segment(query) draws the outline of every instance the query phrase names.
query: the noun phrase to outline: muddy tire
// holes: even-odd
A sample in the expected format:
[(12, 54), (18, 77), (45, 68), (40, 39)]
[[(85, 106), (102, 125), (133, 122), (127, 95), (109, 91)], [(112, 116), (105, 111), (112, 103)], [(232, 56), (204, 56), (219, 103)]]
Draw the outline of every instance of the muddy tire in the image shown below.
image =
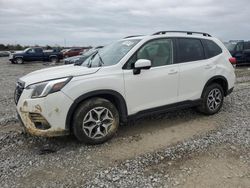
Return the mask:
[(212, 115), (218, 112), (221, 108), (223, 104), (224, 96), (223, 88), (218, 84), (214, 83), (214, 84), (209, 85), (204, 91), (202, 95), (202, 104), (198, 107), (198, 111), (204, 114), (208, 115)]
[(112, 138), (118, 129), (119, 125), (119, 114), (115, 106), (109, 101), (105, 99), (101, 98), (92, 98), (80, 104), (74, 114), (73, 121), (73, 132), (76, 138), (81, 142), (88, 144), (100, 144)]
[(24, 60), (23, 62), (23, 58), (19, 57), (15, 59), (15, 62), (18, 64), (23, 64)]

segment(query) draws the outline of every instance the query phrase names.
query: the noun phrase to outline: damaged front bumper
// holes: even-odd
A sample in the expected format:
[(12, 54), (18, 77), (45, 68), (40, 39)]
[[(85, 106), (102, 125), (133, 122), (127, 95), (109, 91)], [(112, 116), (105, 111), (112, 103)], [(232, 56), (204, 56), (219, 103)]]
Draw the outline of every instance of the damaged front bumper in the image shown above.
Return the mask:
[(19, 119), (27, 132), (31, 134), (36, 136), (51, 137), (67, 135), (69, 134), (69, 130), (66, 129), (65, 126), (67, 111), (72, 103), (72, 100), (63, 93), (61, 91), (54, 93), (42, 98), (33, 98), (35, 99), (30, 98), (32, 92), (26, 89), (25, 88), (17, 104), (17, 110)]

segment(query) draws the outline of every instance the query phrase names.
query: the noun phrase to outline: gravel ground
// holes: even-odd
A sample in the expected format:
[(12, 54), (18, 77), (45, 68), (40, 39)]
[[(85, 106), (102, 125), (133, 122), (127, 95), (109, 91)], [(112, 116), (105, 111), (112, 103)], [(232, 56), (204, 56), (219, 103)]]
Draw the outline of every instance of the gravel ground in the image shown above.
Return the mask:
[(250, 183), (250, 100), (250, 69), (246, 67), (237, 68), (237, 82), (234, 93), (227, 97), (220, 113), (212, 116), (204, 116), (190, 109), (145, 118), (121, 127), (115, 138), (105, 144), (96, 146), (89, 146), (78, 143), (73, 137), (47, 138), (41, 138), (23, 134), (18, 124), (15, 120), (15, 107), (12, 97), (16, 79), (21, 76), (31, 71), (46, 67), (40, 63), (20, 65), (9, 65), (6, 58), (0, 58), (1, 70), (0, 86), (6, 89), (0, 89), (0, 187), (249, 187)]
[[(108, 168), (99, 172), (87, 182), (88, 187), (162, 187), (181, 186), (186, 187), (186, 181), (184, 176), (189, 176), (192, 172), (192, 168), (181, 168), (183, 176), (177, 175), (171, 175), (171, 169), (176, 168), (176, 163), (180, 163), (198, 155), (211, 155), (215, 158), (224, 158), (228, 155), (232, 155), (242, 162), (246, 167), (245, 171), (240, 171), (240, 173), (230, 176), (222, 176), (222, 178), (226, 179), (234, 177), (238, 177), (247, 179), (245, 183), (241, 180), (237, 181), (236, 184), (221, 184), (222, 187), (228, 187), (224, 185), (231, 187), (250, 187), (250, 94), (250, 83), (248, 86), (242, 85), (238, 85), (233, 95), (226, 99), (224, 109), (216, 116), (220, 116), (217, 120), (221, 126), (215, 130), (209, 132), (205, 134), (198, 135), (191, 139), (186, 140), (171, 147), (165, 148), (156, 152), (143, 155), (134, 159), (124, 161), (117, 166)], [(213, 178), (222, 174), (215, 173)], [(210, 181), (205, 186), (210, 188)], [(191, 183), (190, 187), (194, 187), (196, 185)], [(175, 163), (174, 167), (171, 166)], [(202, 160), (199, 162), (202, 164)]]
[[(13, 101), (14, 94), (15, 84), (18, 78), (30, 72), (44, 68), (50, 67), (49, 65), (45, 65), (49, 63), (50, 62), (44, 62), (26, 63), (22, 65), (11, 64), (8, 60), (8, 57), (0, 57), (0, 67), (1, 65), (0, 73), (1, 77), (0, 78), (0, 87), (1, 89), (0, 94), (1, 92), (0, 99), (0, 126), (3, 125), (7, 124), (8, 122), (12, 122), (17, 120), (15, 111), (15, 107), (14, 100)], [(57, 64), (61, 66), (62, 63)]]

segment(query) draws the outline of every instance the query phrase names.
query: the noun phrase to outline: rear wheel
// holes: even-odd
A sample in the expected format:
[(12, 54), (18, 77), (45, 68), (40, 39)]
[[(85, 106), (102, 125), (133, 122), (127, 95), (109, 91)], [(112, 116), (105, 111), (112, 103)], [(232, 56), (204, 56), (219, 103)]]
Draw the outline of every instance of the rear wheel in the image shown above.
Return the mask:
[(19, 57), (21, 58), (16, 58), (15, 61), (17, 64), (23, 64), (24, 60), (23, 62), (23, 58)]
[(117, 130), (119, 125), (119, 115), (117, 110), (115, 106), (109, 101), (105, 99), (101, 98), (93, 98), (83, 102), (77, 109), (73, 118), (73, 130), (74, 134), (79, 141), (89, 144), (99, 144), (104, 142), (108, 140), (113, 137)]
[(224, 97), (224, 93), (222, 87), (218, 84), (215, 83), (208, 86), (203, 93), (202, 98), (202, 103), (200, 107), (198, 107), (198, 110), (203, 113), (209, 115), (211, 115), (217, 113), (221, 108), (223, 104)]
[(52, 57), (51, 56), (50, 61), (55, 64), (56, 63), (58, 62), (58, 58), (56, 57)]

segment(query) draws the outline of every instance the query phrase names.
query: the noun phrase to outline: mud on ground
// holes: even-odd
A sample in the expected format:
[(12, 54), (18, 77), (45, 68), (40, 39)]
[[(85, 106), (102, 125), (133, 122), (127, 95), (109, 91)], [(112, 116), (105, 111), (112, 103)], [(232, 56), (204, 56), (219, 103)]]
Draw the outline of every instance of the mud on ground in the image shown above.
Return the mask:
[(0, 158), (0, 187), (250, 187), (250, 181), (250, 75), (250, 69), (246, 67), (236, 68), (237, 80), (235, 91), (226, 99), (221, 112), (213, 116), (204, 116), (191, 109), (187, 109), (140, 119), (125, 126), (121, 126), (115, 138), (105, 144), (96, 146), (88, 146), (77, 142), (73, 136), (46, 139), (23, 134), (20, 127), (16, 121), (15, 106), (12, 98), (16, 79), (21, 76), (34, 70), (49, 67), (40, 63), (30, 63), (22, 65), (13, 65), (8, 63), (7, 58), (0, 58)]

